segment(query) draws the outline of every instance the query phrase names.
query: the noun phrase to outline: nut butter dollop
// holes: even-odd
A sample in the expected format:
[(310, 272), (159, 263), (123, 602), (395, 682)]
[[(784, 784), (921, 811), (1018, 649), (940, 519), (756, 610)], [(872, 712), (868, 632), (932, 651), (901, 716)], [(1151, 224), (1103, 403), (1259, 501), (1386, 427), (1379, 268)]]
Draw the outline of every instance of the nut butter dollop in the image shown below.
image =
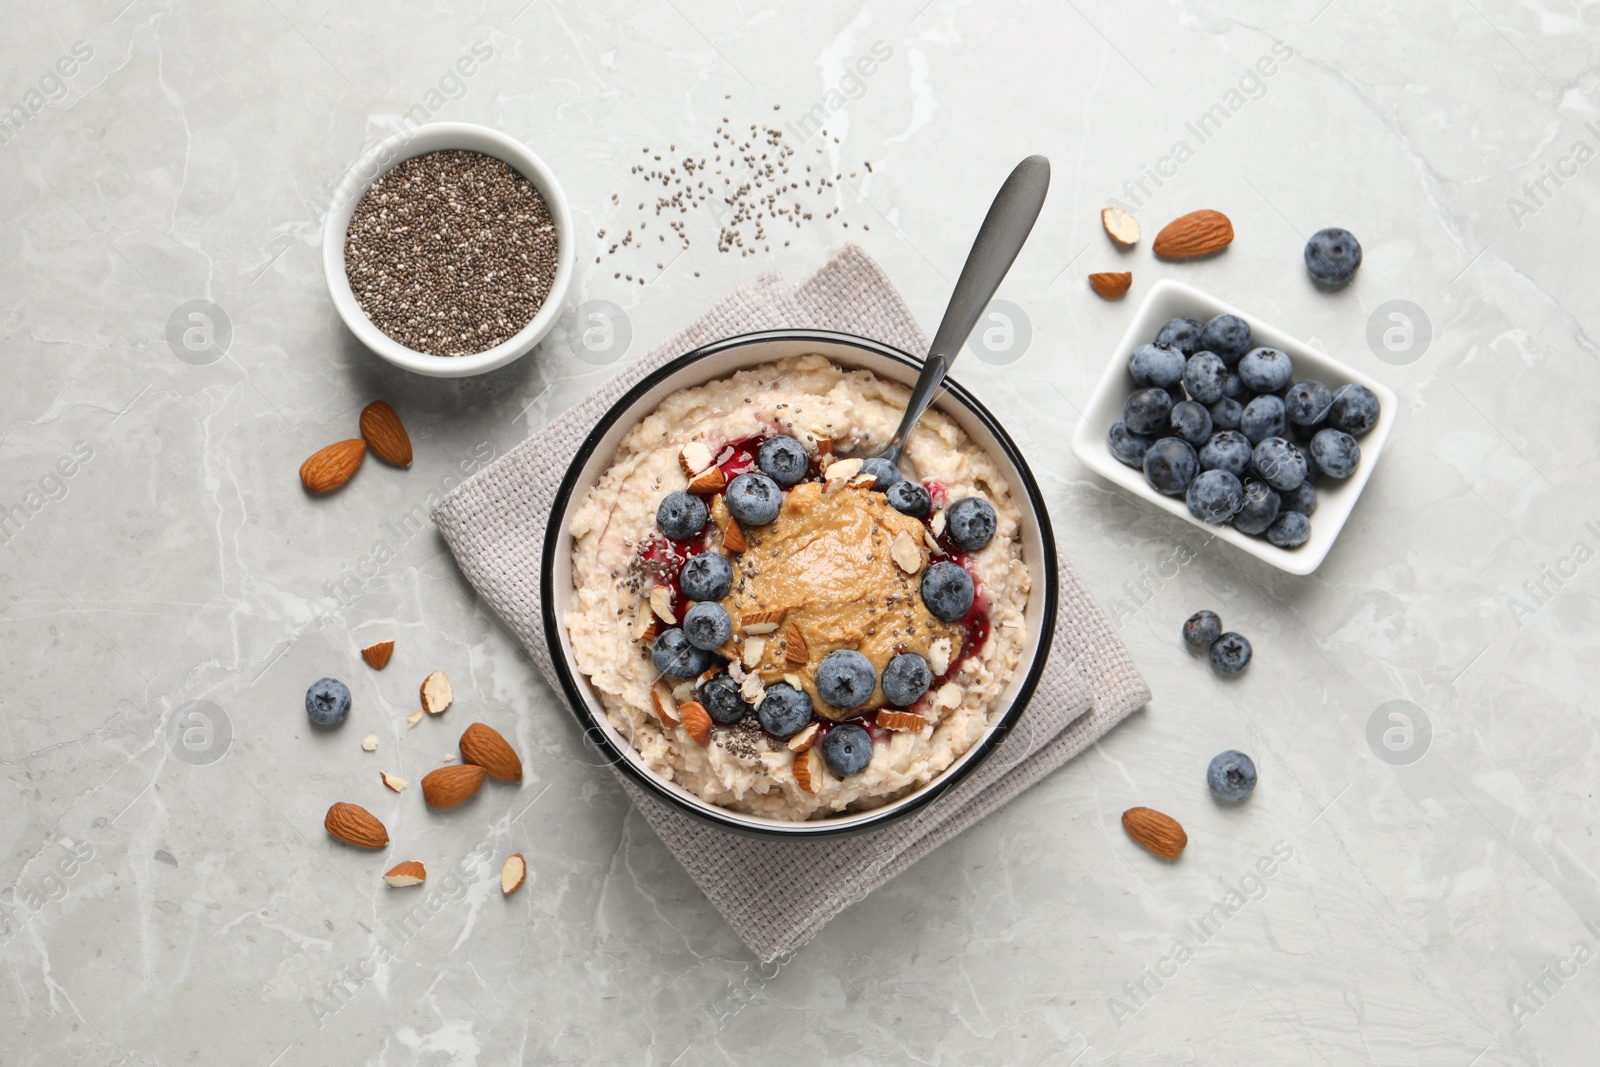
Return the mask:
[[(820, 715), (838, 722), (873, 710), (886, 703), (880, 685), (860, 709), (838, 709), (823, 701), (814, 684), (815, 671), (826, 654), (839, 649), (857, 650), (869, 658), (879, 676), (893, 655), (906, 650), (928, 657), (934, 642), (948, 640), (951, 661), (960, 653), (963, 631), (958, 625), (937, 620), (922, 603), (918, 586), (929, 559), (921, 521), (893, 510), (883, 494), (864, 486), (827, 486), (820, 482), (804, 482), (787, 492), (778, 518), (770, 525), (745, 530), (747, 549), (735, 559), (735, 584), (722, 602), (735, 623), (735, 636), (719, 651), (730, 660), (741, 660), (767, 684), (797, 675)], [(894, 543), (902, 533), (916, 546), (915, 572), (902, 565), (910, 556), (903, 546), (897, 563)], [(760, 656), (753, 665), (745, 655), (747, 643), (760, 640)]]

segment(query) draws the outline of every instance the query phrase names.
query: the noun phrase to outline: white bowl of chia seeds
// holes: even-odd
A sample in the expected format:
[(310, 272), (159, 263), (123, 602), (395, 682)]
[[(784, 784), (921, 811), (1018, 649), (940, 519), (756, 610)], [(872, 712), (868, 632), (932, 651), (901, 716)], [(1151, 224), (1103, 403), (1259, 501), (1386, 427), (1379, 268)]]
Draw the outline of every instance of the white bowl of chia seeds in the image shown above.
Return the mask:
[(569, 288), (575, 261), (574, 234), (567, 202), (552, 172), (525, 145), (493, 129), (465, 123), (438, 123), (394, 135), (365, 154), (338, 186), (323, 228), (323, 264), (330, 295), (344, 323), (370, 350), (403, 369), (438, 377), (470, 376), (502, 367), (533, 349), (554, 325)]

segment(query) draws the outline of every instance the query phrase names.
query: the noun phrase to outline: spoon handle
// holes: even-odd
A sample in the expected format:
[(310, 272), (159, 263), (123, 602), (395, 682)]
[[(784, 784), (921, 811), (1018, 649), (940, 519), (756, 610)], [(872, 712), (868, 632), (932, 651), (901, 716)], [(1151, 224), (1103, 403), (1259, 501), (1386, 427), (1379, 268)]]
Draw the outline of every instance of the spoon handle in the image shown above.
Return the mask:
[(1049, 186), (1050, 168), (1047, 158), (1033, 154), (1017, 165), (998, 192), (978, 233), (947, 306), (900, 425), (883, 455), (897, 464), (907, 436), (936, 395), (949, 368), (1026, 241), (1042, 207)]

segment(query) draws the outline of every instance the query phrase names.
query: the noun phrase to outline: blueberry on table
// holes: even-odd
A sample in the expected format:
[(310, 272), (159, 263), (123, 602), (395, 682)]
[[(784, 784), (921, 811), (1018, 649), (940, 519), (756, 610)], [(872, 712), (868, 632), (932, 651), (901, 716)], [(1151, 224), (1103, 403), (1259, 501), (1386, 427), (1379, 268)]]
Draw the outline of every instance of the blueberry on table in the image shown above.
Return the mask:
[(1210, 414), (1205, 406), (1193, 400), (1186, 400), (1172, 407), (1169, 417), (1170, 429), (1176, 436), (1198, 449), (1212, 436), (1212, 422)]
[(1311, 532), (1311, 523), (1306, 515), (1293, 511), (1283, 511), (1266, 532), (1266, 539), (1279, 548), (1292, 549), (1301, 546), (1309, 539)]
[(1130, 432), (1125, 423), (1119, 420), (1112, 427), (1107, 436), (1108, 447), (1116, 459), (1128, 466), (1142, 469), (1145, 455), (1153, 440), (1148, 436)]
[(725, 671), (717, 674), (698, 687), (698, 698), (713, 720), (724, 725), (737, 723), (754, 709), (742, 696), (739, 684)]
[(877, 491), (885, 491), (894, 484), (904, 479), (896, 465), (887, 459), (880, 457), (872, 457), (864, 460), (861, 469), (860, 473), (873, 475), (875, 480), (871, 488)]
[(1264, 482), (1253, 479), (1244, 484), (1244, 500), (1233, 520), (1234, 527), (1244, 533), (1254, 536), (1264, 533), (1277, 518), (1282, 508), (1282, 498), (1278, 492)]
[(728, 612), (717, 602), (698, 602), (688, 610), (682, 621), (682, 629), (689, 643), (698, 649), (713, 651), (727, 642), (732, 636), (733, 624)]
[(921, 484), (905, 478), (890, 486), (886, 492), (886, 496), (891, 506), (901, 513), (916, 518), (926, 517), (931, 510), (932, 505), (930, 492)]
[(1314, 512), (1317, 505), (1317, 493), (1308, 476), (1308, 480), (1294, 489), (1281, 494), (1281, 510), (1285, 512), (1296, 512), (1309, 517)]
[(841, 778), (851, 777), (864, 771), (870, 763), (873, 753), (873, 744), (870, 734), (862, 727), (853, 723), (844, 723), (831, 728), (821, 743), (821, 752), (824, 763), (830, 772)]
[(1147, 480), (1152, 487), (1167, 495), (1182, 495), (1199, 472), (1199, 461), (1195, 450), (1187, 443), (1175, 437), (1169, 437), (1157, 441), (1147, 450), (1143, 468)]
[(1252, 760), (1246, 755), (1235, 750), (1228, 750), (1217, 755), (1210, 762), (1206, 775), (1208, 787), (1218, 799), (1230, 803), (1240, 803), (1249, 797), (1257, 783), (1257, 772)]
[(1167, 431), (1169, 416), (1174, 403), (1166, 389), (1159, 387), (1146, 387), (1131, 394), (1125, 403), (1122, 421), (1130, 431), (1142, 434), (1157, 434)]
[(917, 653), (903, 652), (892, 657), (886, 666), (880, 680), (884, 695), (890, 704), (900, 707), (908, 707), (917, 701), (931, 686), (933, 678), (931, 667), (926, 659)]
[(877, 676), (871, 660), (858, 651), (842, 649), (829, 653), (821, 662), (814, 678), (818, 692), (827, 703), (839, 708), (857, 708), (871, 698), (877, 684)]
[(1202, 470), (1225, 470), (1241, 480), (1248, 470), (1252, 459), (1252, 447), (1250, 441), (1241, 433), (1231, 430), (1222, 430), (1213, 434), (1199, 452), (1199, 462)]
[(1284, 351), (1269, 347), (1258, 347), (1247, 353), (1238, 364), (1237, 371), (1246, 387), (1259, 394), (1277, 393), (1289, 387), (1293, 378), (1293, 366), (1291, 358)]
[(965, 569), (950, 561), (941, 561), (931, 565), (924, 574), (920, 587), (921, 597), (928, 611), (938, 619), (949, 622), (961, 619), (970, 610), (975, 599), (975, 588), (972, 577)]
[(965, 497), (952, 504), (947, 511), (947, 530), (952, 541), (963, 550), (971, 552), (979, 551), (989, 543), (996, 532), (997, 518), (994, 508), (985, 500), (979, 497)]
[(1229, 314), (1221, 314), (1209, 320), (1202, 329), (1200, 340), (1202, 348), (1218, 355), (1229, 367), (1238, 362), (1254, 345), (1250, 326), (1242, 318)]
[(1292, 384), (1284, 399), (1287, 417), (1292, 425), (1309, 427), (1321, 424), (1328, 418), (1333, 404), (1333, 394), (1324, 384), (1314, 380), (1304, 380)]
[(1287, 427), (1286, 411), (1282, 400), (1275, 395), (1256, 396), (1245, 406), (1241, 416), (1240, 430), (1253, 445), (1268, 437), (1282, 437)]
[(1190, 616), (1184, 623), (1182, 629), (1183, 640), (1192, 649), (1197, 651), (1209, 649), (1221, 636), (1221, 619), (1214, 611), (1203, 609)]
[(667, 495), (658, 507), (656, 519), (658, 527), (665, 536), (673, 540), (684, 541), (695, 537), (704, 527), (709, 517), (709, 510), (705, 501), (699, 497), (684, 491), (677, 491)]
[(1348, 283), (1362, 263), (1362, 249), (1358, 240), (1345, 229), (1334, 227), (1318, 231), (1307, 241), (1304, 251), (1304, 260), (1307, 269), (1315, 281), (1324, 286), (1339, 287)]
[(1280, 437), (1267, 437), (1255, 446), (1252, 456), (1252, 467), (1273, 489), (1283, 490), (1293, 489), (1305, 481), (1307, 470), (1305, 455), (1297, 446)]
[(735, 477), (728, 485), (725, 492), (725, 502), (731, 515), (742, 524), (758, 526), (770, 524), (777, 519), (782, 504), (783, 494), (777, 483), (765, 474), (750, 472)]
[(1251, 659), (1252, 651), (1249, 641), (1237, 633), (1229, 632), (1222, 634), (1209, 648), (1209, 659), (1212, 666), (1218, 673), (1228, 676), (1237, 675), (1243, 671)]
[(1194, 318), (1179, 317), (1171, 320), (1158, 331), (1155, 341), (1157, 345), (1175, 348), (1185, 355), (1191, 355), (1202, 347), (1201, 338), (1204, 325)]
[(337, 679), (326, 677), (313, 682), (306, 692), (305, 701), (306, 712), (312, 723), (321, 726), (332, 726), (343, 722), (351, 708), (351, 695), (347, 686)]
[(1224, 385), (1228, 370), (1221, 357), (1209, 351), (1200, 351), (1189, 358), (1185, 366), (1183, 384), (1190, 399), (1208, 405), (1224, 397)]
[(1136, 383), (1141, 386), (1152, 386), (1165, 389), (1181, 383), (1186, 361), (1183, 353), (1174, 348), (1157, 344), (1148, 344), (1137, 347), (1130, 356), (1129, 369)]
[(1191, 514), (1205, 523), (1218, 525), (1228, 522), (1242, 505), (1244, 497), (1243, 486), (1236, 476), (1224, 470), (1208, 470), (1198, 475), (1190, 485), (1186, 494), (1186, 503)]
[(1319, 470), (1333, 478), (1342, 479), (1352, 474), (1360, 463), (1360, 447), (1351, 435), (1341, 430), (1329, 428), (1319, 431), (1309, 442), (1309, 451)]
[(684, 596), (693, 601), (717, 601), (724, 597), (731, 587), (733, 576), (732, 564), (725, 557), (713, 552), (696, 554), (689, 558), (680, 570), (679, 585)]
[(696, 677), (712, 666), (714, 658), (711, 652), (695, 647), (681, 629), (675, 627), (663, 631), (658, 635), (652, 647), (652, 663), (658, 672), (671, 677)]
[(1334, 398), (1329, 419), (1333, 427), (1355, 436), (1359, 436), (1369, 431), (1377, 422), (1380, 412), (1379, 400), (1368, 387), (1357, 384), (1352, 384), (1340, 388)]
[(760, 470), (783, 488), (798, 484), (806, 475), (809, 467), (809, 455), (799, 441), (788, 435), (777, 435), (763, 442), (758, 450), (757, 463)]
[(1208, 411), (1211, 416), (1214, 431), (1228, 430), (1235, 431), (1240, 429), (1244, 407), (1237, 400), (1224, 396), (1209, 405)]
[(777, 682), (766, 687), (764, 696), (756, 708), (757, 717), (763, 729), (782, 740), (791, 737), (810, 723), (813, 717), (814, 706), (809, 694), (785, 682)]

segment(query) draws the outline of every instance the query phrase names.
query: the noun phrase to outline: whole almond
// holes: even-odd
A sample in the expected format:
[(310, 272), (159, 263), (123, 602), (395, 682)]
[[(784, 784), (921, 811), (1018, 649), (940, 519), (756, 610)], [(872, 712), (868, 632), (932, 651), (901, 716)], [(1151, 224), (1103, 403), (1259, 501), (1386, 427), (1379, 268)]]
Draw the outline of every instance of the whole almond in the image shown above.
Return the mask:
[(409, 467), (413, 459), (413, 451), (409, 436), (395, 410), (386, 402), (379, 400), (368, 405), (361, 413), (359, 423), (362, 436), (375, 455), (385, 462), (398, 467)]
[(1119, 299), (1131, 289), (1132, 277), (1131, 272), (1101, 272), (1088, 275), (1089, 283), (1096, 293), (1107, 300)]
[(1174, 220), (1161, 230), (1153, 243), (1152, 250), (1156, 256), (1167, 259), (1186, 259), (1213, 254), (1227, 247), (1234, 238), (1233, 228), (1228, 216), (1213, 210), (1206, 209), (1189, 213)]
[(518, 782), (523, 779), (523, 769), (519, 756), (499, 732), (482, 723), (473, 723), (467, 727), (460, 739), (459, 746), (462, 758), (466, 763), (482, 767), (489, 776), (503, 781)]
[(385, 640), (362, 649), (361, 654), (365, 662), (375, 670), (382, 670), (390, 660), (395, 644), (393, 640)]
[(359, 468), (365, 455), (367, 445), (362, 439), (357, 438), (334, 443), (316, 452), (301, 465), (299, 475), (306, 490), (314, 494), (324, 494), (340, 487), (350, 480)]
[(383, 875), (383, 880), (392, 887), (408, 887), (422, 884), (426, 878), (425, 867), (420, 861), (402, 861)]
[(1103, 227), (1108, 235), (1115, 243), (1124, 248), (1133, 246), (1139, 240), (1142, 231), (1138, 220), (1130, 213), (1123, 209), (1115, 207), (1106, 207), (1101, 213)]
[(332, 805), (326, 813), (324, 824), (326, 831), (335, 838), (352, 846), (370, 849), (380, 849), (386, 847), (389, 841), (387, 830), (379, 820), (364, 808), (351, 803), (339, 802)]
[(461, 764), (441, 767), (425, 775), (421, 781), (423, 795), (428, 806), (441, 809), (453, 808), (465, 802), (478, 792), (486, 776), (485, 768), (472, 764)]
[(1122, 814), (1122, 823), (1127, 834), (1137, 843), (1159, 857), (1170, 861), (1178, 858), (1187, 846), (1187, 835), (1179, 823), (1168, 815), (1146, 807), (1133, 807)]
[(678, 707), (684, 728), (697, 745), (705, 747), (710, 743), (712, 732), (712, 719), (704, 706), (697, 701), (686, 701)]

